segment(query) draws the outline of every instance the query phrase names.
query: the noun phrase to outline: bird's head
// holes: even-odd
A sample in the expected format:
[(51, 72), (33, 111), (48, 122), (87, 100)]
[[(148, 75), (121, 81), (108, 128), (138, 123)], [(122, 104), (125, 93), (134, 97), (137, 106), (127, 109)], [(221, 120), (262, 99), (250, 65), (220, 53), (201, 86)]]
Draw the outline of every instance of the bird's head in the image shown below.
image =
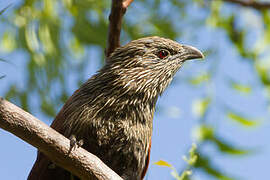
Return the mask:
[(186, 60), (200, 58), (204, 57), (202, 53), (194, 47), (183, 45), (169, 39), (158, 37), (147, 37), (132, 41), (125, 45), (116, 49), (111, 55), (108, 60), (106, 67), (112, 70), (112, 73), (117, 74), (121, 82), (121, 86), (128, 91), (129, 90), (137, 92), (142, 92), (149, 93), (153, 96), (160, 95), (165, 89), (171, 81), (174, 75)]

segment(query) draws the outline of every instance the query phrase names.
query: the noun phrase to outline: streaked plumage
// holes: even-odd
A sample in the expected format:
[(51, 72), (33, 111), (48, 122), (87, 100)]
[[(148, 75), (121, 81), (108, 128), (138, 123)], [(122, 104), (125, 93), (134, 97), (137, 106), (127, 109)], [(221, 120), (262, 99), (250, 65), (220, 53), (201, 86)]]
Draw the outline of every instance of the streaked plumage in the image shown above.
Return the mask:
[[(186, 59), (202, 58), (203, 56), (199, 51), (194, 48), (188, 46), (184, 46), (174, 41), (168, 39), (157, 37), (148, 37), (132, 41), (126, 45), (115, 50), (109, 58), (105, 66), (78, 89), (69, 99), (56, 117), (51, 126), (58, 131), (68, 137), (73, 134), (79, 139), (83, 139), (84, 143), (83, 148), (98, 156), (104, 162), (117, 173), (125, 179), (132, 180), (137, 180), (142, 179), (145, 173), (149, 162), (152, 131), (152, 122), (157, 99), (162, 93), (171, 81), (174, 75)], [(53, 179), (62, 180), (70, 178), (70, 174), (59, 167), (48, 169), (50, 162), (42, 153), (39, 153), (37, 160), (27, 180), (38, 180)], [(162, 58), (165, 52), (166, 57)]]

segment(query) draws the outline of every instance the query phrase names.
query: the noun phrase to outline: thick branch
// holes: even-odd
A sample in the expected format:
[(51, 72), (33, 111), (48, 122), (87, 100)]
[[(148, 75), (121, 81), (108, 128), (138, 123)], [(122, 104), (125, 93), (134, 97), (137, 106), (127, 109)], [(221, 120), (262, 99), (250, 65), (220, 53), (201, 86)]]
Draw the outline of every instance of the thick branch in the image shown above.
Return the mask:
[(0, 127), (10, 132), (32, 145), (36, 147), (55, 163), (69, 171), (73, 174), (83, 179), (116, 180), (121, 180), (121, 178), (101, 161), (101, 160), (94, 155), (90, 153), (82, 148), (76, 148), (70, 152), (70, 141), (62, 135), (57, 132), (53, 129), (48, 126), (44, 123), (18, 107), (0, 97)]
[(122, 20), (127, 8), (132, 2), (134, 0), (112, 0), (111, 11), (110, 15), (109, 16), (109, 27), (107, 45), (106, 52), (106, 57), (109, 57), (112, 52), (118, 47), (120, 47), (120, 36), (121, 30)]
[(270, 3), (266, 2), (260, 2), (252, 0), (244, 1), (246, 0), (222, 0), (224, 1), (233, 3), (246, 7), (255, 8), (253, 9), (262, 10), (269, 9), (270, 7)]

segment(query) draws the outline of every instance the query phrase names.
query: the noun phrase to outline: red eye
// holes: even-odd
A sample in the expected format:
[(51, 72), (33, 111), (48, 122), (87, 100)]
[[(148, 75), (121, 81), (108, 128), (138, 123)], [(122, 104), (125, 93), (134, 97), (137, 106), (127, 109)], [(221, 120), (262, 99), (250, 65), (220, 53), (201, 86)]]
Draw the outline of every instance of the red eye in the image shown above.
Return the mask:
[(166, 50), (162, 50), (158, 52), (158, 57), (161, 59), (163, 59), (168, 56), (169, 52)]

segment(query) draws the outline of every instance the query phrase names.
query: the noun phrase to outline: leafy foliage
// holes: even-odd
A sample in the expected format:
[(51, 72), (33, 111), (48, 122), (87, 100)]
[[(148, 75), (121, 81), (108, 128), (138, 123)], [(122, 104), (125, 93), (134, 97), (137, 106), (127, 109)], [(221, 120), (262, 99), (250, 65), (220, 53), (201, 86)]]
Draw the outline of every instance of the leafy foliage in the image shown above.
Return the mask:
[(192, 173), (191, 168), (197, 163), (198, 157), (197, 153), (196, 152), (197, 146), (196, 144), (192, 144), (192, 146), (189, 151), (189, 157), (183, 156), (183, 160), (188, 164), (188, 167), (179, 175), (176, 169), (172, 165), (165, 161), (161, 160), (153, 164), (161, 166), (169, 167), (172, 171), (171, 173), (173, 177), (177, 180), (183, 180), (188, 179), (188, 178)]

